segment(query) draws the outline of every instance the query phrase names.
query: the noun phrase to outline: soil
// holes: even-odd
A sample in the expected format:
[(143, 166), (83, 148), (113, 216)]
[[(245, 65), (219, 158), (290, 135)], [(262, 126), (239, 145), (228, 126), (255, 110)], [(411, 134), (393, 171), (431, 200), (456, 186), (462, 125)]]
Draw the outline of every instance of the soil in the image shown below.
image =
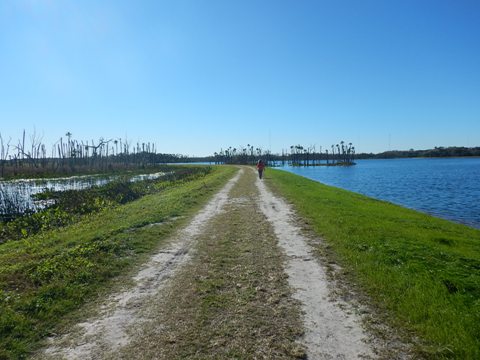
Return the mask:
[[(314, 252), (310, 244), (323, 241), (304, 232), (292, 207), (281, 198), (270, 191), (263, 180), (256, 178), (253, 168), (242, 167), (238, 172), (185, 227), (179, 230), (166, 247), (160, 248), (132, 279), (131, 284), (125, 290), (107, 297), (96, 311), (96, 315), (77, 324), (67, 333), (48, 339), (47, 345), (34, 357), (47, 359), (164, 358), (207, 358), (209, 353), (214, 358), (259, 358), (364, 359), (384, 358), (388, 342), (364, 328), (365, 320), (354, 299), (344, 299), (338, 295), (338, 286), (327, 273), (327, 267)], [(224, 303), (218, 305), (218, 297), (210, 303), (201, 303), (195, 298), (204, 299), (206, 279), (215, 285), (207, 290), (222, 296)], [(223, 261), (215, 251), (221, 248), (228, 249), (228, 260)], [(408, 357), (399, 349), (393, 358)], [(239, 241), (233, 249), (226, 241), (235, 241)], [(238, 301), (231, 301), (233, 295), (238, 296)], [(214, 313), (208, 306), (216, 307)]]

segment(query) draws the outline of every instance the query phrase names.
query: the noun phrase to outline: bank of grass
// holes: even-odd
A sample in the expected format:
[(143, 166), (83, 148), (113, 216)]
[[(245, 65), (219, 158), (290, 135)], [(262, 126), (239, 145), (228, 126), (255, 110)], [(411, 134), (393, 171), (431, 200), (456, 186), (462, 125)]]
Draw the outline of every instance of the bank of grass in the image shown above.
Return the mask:
[(480, 231), (472, 228), (433, 217), (395, 205), (325, 185), (280, 170), (269, 170), (266, 182), (286, 197), (310, 224), (314, 231), (323, 237), (346, 269), (379, 306), (393, 316), (392, 325), (404, 327), (420, 337), (424, 342), (416, 349), (426, 358), (480, 359)]
[(176, 227), (184, 222), (237, 171), (231, 167), (215, 167), (212, 171), (176, 181), (164, 182), (158, 193), (147, 195), (130, 203), (87, 216), (79, 223), (53, 231), (49, 231), (17, 241), (8, 242), (0, 246), (0, 359), (23, 358), (38, 345), (39, 340), (45, 337), (68, 315), (107, 286), (112, 278), (127, 271), (166, 239)]

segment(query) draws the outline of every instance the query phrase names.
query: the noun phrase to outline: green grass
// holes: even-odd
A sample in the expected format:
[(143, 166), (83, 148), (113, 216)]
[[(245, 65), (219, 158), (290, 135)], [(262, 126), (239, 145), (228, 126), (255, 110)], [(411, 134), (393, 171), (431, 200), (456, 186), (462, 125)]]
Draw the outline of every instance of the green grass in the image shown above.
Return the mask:
[[(148, 195), (130, 203), (94, 214), (71, 226), (6, 243), (0, 246), (0, 359), (22, 358), (38, 346), (38, 342), (46, 336), (70, 314), (88, 300), (93, 298), (117, 275), (125, 273), (162, 243), (174, 229), (185, 221), (220, 188), (235, 171), (233, 167), (216, 167), (210, 173), (190, 177), (181, 181), (164, 182), (159, 193)], [(164, 222), (162, 226), (144, 226)]]
[(401, 326), (422, 339), (418, 349), (420, 354), (428, 358), (480, 359), (480, 231), (472, 228), (433, 217), (395, 205), (325, 185), (280, 170), (269, 170), (267, 183), (286, 197), (319, 235), (323, 236), (339, 261), (376, 304), (391, 316), (392, 325)]

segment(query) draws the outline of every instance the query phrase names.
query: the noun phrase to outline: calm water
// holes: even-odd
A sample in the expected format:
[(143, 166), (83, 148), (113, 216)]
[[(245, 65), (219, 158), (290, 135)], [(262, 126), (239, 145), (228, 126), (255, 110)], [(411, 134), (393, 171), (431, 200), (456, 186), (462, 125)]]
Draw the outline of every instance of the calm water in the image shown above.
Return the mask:
[(356, 166), (348, 167), (286, 167), (282, 168), (299, 175), (327, 184), (363, 194), (368, 196), (387, 201), (443, 218), (472, 226), (480, 229), (480, 158), (443, 158), (441, 159), (403, 159), (381, 160), (358, 160)]

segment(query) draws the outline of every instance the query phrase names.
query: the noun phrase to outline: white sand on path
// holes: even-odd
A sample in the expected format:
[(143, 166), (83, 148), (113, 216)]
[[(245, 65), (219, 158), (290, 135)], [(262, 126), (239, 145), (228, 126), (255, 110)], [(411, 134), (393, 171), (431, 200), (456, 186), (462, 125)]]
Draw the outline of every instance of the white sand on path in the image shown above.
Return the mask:
[(373, 358), (373, 350), (366, 344), (367, 334), (363, 331), (360, 318), (354, 314), (346, 303), (331, 299), (329, 282), (324, 269), (312, 254), (312, 250), (300, 229), (293, 221), (293, 212), (290, 206), (283, 200), (273, 195), (266, 187), (263, 182), (257, 178), (256, 184), (260, 193), (259, 205), (265, 215), (272, 225), (281, 247), (287, 255), (286, 273), (289, 277), (289, 283), (295, 291), (294, 297), (301, 302), (304, 314), (305, 335), (302, 340), (306, 346), (308, 359), (358, 359)]

